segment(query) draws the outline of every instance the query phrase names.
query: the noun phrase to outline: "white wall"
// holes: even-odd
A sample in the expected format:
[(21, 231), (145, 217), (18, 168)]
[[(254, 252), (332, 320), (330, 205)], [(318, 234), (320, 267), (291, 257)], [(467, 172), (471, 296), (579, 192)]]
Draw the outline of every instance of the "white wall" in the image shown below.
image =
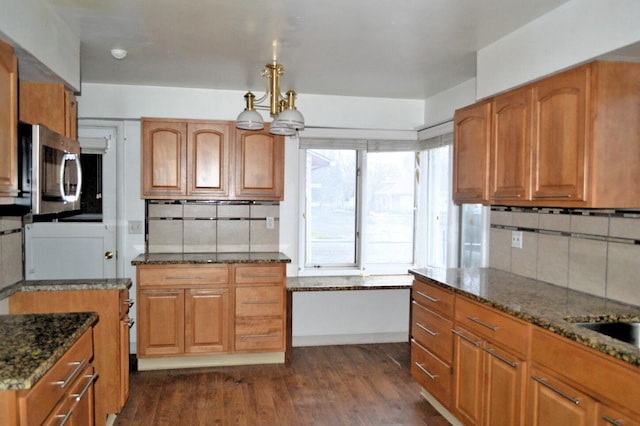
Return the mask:
[(29, 80), (34, 79), (46, 81), (63, 81), (74, 90), (80, 89), (80, 40), (63, 21), (50, 11), (40, 0), (0, 0), (0, 37), (13, 45), (19, 58), (20, 78)]
[(599, 56), (640, 41), (640, 0), (572, 0), (479, 51), (477, 55), (477, 98), (481, 99), (580, 63), (589, 61)]
[(473, 78), (429, 98), (425, 102), (425, 110), (424, 123), (423, 127), (429, 127), (443, 123), (452, 120), (455, 110), (461, 107), (474, 103), (476, 100), (476, 79)]
[[(144, 203), (140, 198), (140, 117), (156, 117), (234, 120), (244, 107), (243, 92), (195, 89), (94, 84), (83, 84), (78, 103), (80, 119), (113, 119), (123, 122), (124, 135), (118, 146), (119, 203), (118, 250), (120, 255), (122, 276), (133, 278), (134, 284), (130, 294), (135, 297), (135, 269), (129, 262), (144, 250), (143, 235), (128, 235), (127, 229), (128, 220), (144, 220)], [(294, 299), (294, 341), (301, 338), (303, 342), (339, 343), (373, 341), (378, 334), (380, 341), (388, 341), (391, 336), (406, 336), (408, 329), (408, 290), (388, 291), (374, 291), (311, 293)], [(308, 126), (352, 127), (357, 129), (394, 129), (393, 133), (383, 130), (379, 134), (407, 134), (420, 125), (424, 116), (424, 101), (307, 95), (299, 94), (298, 107), (303, 113)], [(286, 268), (289, 276), (297, 275), (298, 231), (298, 144), (296, 138), (287, 138), (285, 149), (285, 199), (280, 206), (280, 250), (292, 258), (293, 262)], [(330, 131), (325, 129), (309, 129), (310, 133)]]

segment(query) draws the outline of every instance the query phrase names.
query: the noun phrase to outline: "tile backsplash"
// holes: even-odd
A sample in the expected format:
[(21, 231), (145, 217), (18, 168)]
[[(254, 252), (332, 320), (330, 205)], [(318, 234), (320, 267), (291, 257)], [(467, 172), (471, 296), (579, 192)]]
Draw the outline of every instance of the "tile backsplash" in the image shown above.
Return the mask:
[(0, 218), (0, 289), (7, 287), (23, 279), (23, 241), (22, 218), (6, 216)]
[[(640, 306), (640, 212), (620, 210), (581, 210), (492, 207), (489, 250), (490, 266), (496, 268), (557, 285)], [(511, 235), (514, 230), (523, 231), (523, 248), (511, 248)]]
[(272, 202), (203, 202), (181, 201), (147, 201), (146, 232), (147, 251), (151, 253), (174, 252), (252, 252), (279, 251), (279, 204)]

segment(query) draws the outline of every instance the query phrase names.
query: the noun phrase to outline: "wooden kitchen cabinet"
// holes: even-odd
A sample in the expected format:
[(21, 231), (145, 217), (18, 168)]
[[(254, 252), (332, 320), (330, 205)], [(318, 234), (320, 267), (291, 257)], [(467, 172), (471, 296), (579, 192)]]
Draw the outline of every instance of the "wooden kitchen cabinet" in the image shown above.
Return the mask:
[(101, 425), (100, 418), (104, 422), (109, 413), (119, 414), (128, 397), (129, 381), (129, 329), (131, 322), (128, 315), (131, 302), (128, 289), (102, 289), (94, 290), (19, 291), (9, 298), (10, 314), (62, 312), (96, 312), (100, 320), (94, 325), (93, 336), (94, 358), (93, 364), (100, 377), (95, 386), (95, 418)]
[(411, 374), (427, 391), (446, 407), (450, 407), (453, 352), (453, 341), (451, 331), (453, 327), (452, 317), (455, 296), (449, 291), (432, 284), (414, 280), (412, 287), (411, 318)]
[(494, 98), (492, 107), (490, 161), (491, 166), (490, 177), (490, 198), (492, 204), (499, 204), (508, 201), (518, 201), (530, 199), (530, 186), (529, 179), (531, 163), (532, 104), (533, 98), (531, 87), (512, 91)]
[[(491, 204), (504, 205), (571, 208), (640, 208), (640, 192), (632, 190), (640, 179), (640, 123), (637, 119), (640, 114), (640, 94), (637, 89), (637, 82), (640, 78), (640, 64), (619, 62), (595, 61), (540, 80), (497, 96), (492, 101), (493, 111), (485, 126), (484, 116), (490, 109), (485, 100), (456, 111), (454, 122), (454, 201), (458, 203), (467, 202), (485, 202), (484, 191), (488, 191)], [(487, 154), (482, 149), (482, 139), (486, 136), (487, 128), (491, 129), (491, 147)], [(482, 169), (485, 159), (490, 160), (491, 172), (488, 181)]]
[(174, 199), (178, 198), (198, 200), (220, 199), (225, 200), (282, 200), (284, 184), (284, 137), (271, 135), (266, 131), (243, 131), (236, 129), (232, 121), (176, 120), (143, 118), (142, 123), (142, 198), (155, 199)]
[(228, 331), (229, 327), (229, 296), (228, 273), (226, 265), (161, 265), (157, 266), (138, 266), (138, 348), (137, 353), (140, 358), (189, 354), (214, 353), (224, 353), (229, 351)]
[(620, 420), (620, 424), (627, 425), (623, 420), (630, 419), (640, 419), (640, 389), (637, 384), (640, 379), (640, 371), (630, 365), (543, 329), (535, 328), (532, 333), (531, 356), (532, 368), (528, 378), (529, 390), (527, 413), (528, 425), (549, 425), (548, 419), (567, 419), (563, 424), (589, 425), (598, 424), (610, 425), (612, 420)]
[(454, 164), (453, 185), (453, 200), (457, 203), (489, 203), (489, 158), (491, 123), (491, 101), (484, 101), (463, 108), (456, 111), (454, 117), (454, 145), (453, 160)]
[(18, 152), (17, 130), (18, 118), (18, 78), (17, 59), (10, 45), (0, 41), (0, 205), (3, 197), (14, 197), (18, 195), (18, 162), (17, 158)]
[(241, 200), (267, 200), (282, 201), (284, 196), (284, 137), (273, 135), (268, 132), (268, 125), (263, 131), (251, 131), (235, 129), (234, 145), (235, 153), (235, 191), (234, 198)]
[(41, 82), (21, 81), (19, 87), (19, 119), (21, 121), (33, 124), (43, 124), (51, 130), (77, 141), (77, 103), (75, 95), (71, 90), (66, 88), (62, 83), (49, 83)]
[(75, 342), (49, 370), (29, 389), (17, 391), (5, 391), (0, 397), (0, 405), (4, 410), (0, 416), (0, 424), (4, 426), (59, 425), (66, 421), (65, 425), (80, 426), (91, 426), (95, 425), (94, 412), (94, 383), (98, 376), (91, 362), (93, 357), (93, 341), (91, 328)]
[(235, 313), (234, 352), (276, 352), (285, 350), (285, 332), (286, 308), (285, 304), (286, 280), (285, 264), (275, 264), (273, 265), (233, 265), (230, 272), (233, 279), (235, 291)]
[(525, 396), (529, 334), (529, 325), (495, 310), (463, 298), (457, 298), (455, 315), (453, 377), (453, 413), (467, 425), (522, 425), (524, 421)]

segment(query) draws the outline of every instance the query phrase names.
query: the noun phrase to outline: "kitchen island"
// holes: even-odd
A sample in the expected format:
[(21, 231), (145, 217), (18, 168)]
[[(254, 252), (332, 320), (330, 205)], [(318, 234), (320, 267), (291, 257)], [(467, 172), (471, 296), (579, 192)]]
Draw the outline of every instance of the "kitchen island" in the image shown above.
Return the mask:
[[(58, 406), (66, 410), (66, 393), (79, 388), (83, 390), (73, 399), (89, 411), (77, 409), (75, 420), (83, 424), (93, 423), (93, 405), (92, 384), (96, 377), (91, 366), (92, 352), (92, 327), (98, 320), (96, 313), (63, 313), (51, 314), (0, 315), (0, 399), (0, 425), (27, 424), (40, 424), (46, 419), (54, 420)], [(64, 386), (51, 387), (50, 384), (59, 380)], [(88, 391), (91, 398), (83, 398)]]

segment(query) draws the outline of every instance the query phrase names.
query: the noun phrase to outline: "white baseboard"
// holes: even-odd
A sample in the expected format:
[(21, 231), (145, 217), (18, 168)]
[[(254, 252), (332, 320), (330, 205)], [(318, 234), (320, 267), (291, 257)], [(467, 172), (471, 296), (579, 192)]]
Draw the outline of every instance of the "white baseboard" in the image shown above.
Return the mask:
[(408, 337), (407, 332), (389, 332), (387, 333), (346, 334), (332, 335), (295, 336), (293, 336), (292, 343), (292, 347), (313, 346), (337, 345), (358, 344), (387, 343), (404, 342), (408, 342)]

